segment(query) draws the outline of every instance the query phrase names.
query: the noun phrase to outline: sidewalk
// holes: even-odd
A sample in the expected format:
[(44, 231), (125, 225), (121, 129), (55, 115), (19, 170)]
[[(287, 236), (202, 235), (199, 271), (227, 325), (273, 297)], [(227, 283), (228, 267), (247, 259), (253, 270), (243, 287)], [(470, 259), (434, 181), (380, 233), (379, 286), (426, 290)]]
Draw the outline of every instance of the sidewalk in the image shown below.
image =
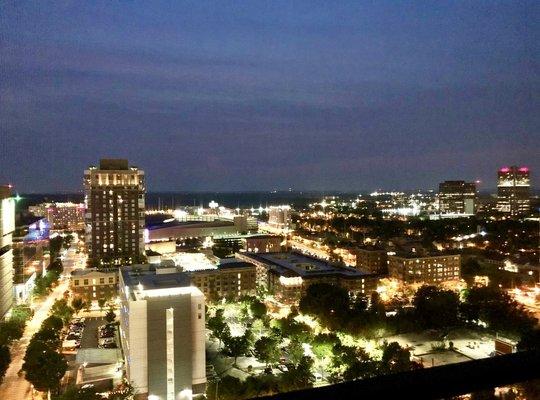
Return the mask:
[(3, 382), (0, 386), (0, 398), (5, 399), (15, 399), (20, 400), (32, 398), (31, 387), (30, 383), (24, 378), (22, 373), (20, 377), (17, 373), (21, 370), (23, 363), (23, 359), (29, 342), (34, 333), (38, 331), (42, 323), (48, 316), (49, 311), (55, 300), (62, 298), (63, 294), (68, 288), (68, 280), (64, 279), (39, 305), (34, 305), (35, 312), (33, 317), (27, 324), (22, 338), (11, 346), (11, 356), (12, 360), (4, 378)]

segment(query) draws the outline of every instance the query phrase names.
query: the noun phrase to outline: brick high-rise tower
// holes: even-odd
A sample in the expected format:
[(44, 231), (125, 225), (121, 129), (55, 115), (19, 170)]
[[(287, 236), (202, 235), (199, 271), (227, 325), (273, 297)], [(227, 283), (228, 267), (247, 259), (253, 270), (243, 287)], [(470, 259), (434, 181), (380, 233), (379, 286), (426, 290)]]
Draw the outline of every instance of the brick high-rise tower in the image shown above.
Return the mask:
[(137, 262), (144, 251), (144, 240), (143, 236), (145, 211), (145, 185), (144, 172), (136, 167), (128, 165), (128, 161), (121, 159), (101, 159), (99, 168), (91, 167), (84, 172), (84, 182), (86, 210), (85, 218), (86, 232), (85, 239), (90, 261), (93, 266)]

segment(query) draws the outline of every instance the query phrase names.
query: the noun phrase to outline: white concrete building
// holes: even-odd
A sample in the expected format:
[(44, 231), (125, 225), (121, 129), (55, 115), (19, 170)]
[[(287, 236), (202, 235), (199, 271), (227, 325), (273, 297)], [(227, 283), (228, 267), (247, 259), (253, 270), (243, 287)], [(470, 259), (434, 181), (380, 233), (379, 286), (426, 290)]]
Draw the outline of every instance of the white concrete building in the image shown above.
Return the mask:
[(11, 308), (13, 303), (13, 248), (12, 244), (13, 232), (15, 228), (15, 201), (11, 195), (11, 188), (8, 186), (0, 186), (0, 319), (4, 317)]
[(193, 395), (205, 393), (206, 383), (205, 348), (205, 301), (203, 293), (197, 288), (190, 285), (190, 277), (186, 273), (178, 272), (175, 267), (164, 267), (149, 265), (136, 265), (120, 269), (120, 297), (121, 301), (120, 320), (120, 334), (124, 354), (127, 377), (137, 391), (138, 397), (154, 400), (180, 400), (191, 399)]

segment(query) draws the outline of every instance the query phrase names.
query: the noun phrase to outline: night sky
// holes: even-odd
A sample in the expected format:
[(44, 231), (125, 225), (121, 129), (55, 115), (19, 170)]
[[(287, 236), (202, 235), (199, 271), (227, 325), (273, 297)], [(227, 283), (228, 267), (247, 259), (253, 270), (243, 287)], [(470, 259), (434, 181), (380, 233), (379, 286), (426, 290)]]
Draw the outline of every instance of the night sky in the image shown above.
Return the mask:
[(78, 2), (8, 1), (0, 2), (0, 133), (1, 137), (0, 182), (11, 182), (22, 192), (80, 191), (84, 168), (104, 157), (126, 158), (146, 171), (149, 190), (265, 190), (278, 189), (359, 191), (363, 190), (433, 188), (444, 179), (482, 179), (481, 189), (495, 187), (497, 167), (514, 164), (531, 167), (534, 187), (540, 187), (540, 1), (512, 1), (427, 2), (423, 1), (320, 1), (148, 2), (111, 0)]

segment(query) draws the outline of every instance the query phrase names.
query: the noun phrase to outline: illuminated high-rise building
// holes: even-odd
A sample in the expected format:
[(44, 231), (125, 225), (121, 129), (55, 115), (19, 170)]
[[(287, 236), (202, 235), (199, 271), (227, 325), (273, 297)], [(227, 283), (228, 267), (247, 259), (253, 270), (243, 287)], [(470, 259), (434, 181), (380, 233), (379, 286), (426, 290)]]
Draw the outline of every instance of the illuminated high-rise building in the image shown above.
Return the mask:
[(121, 159), (102, 159), (98, 168), (90, 166), (84, 175), (85, 201), (86, 205), (85, 226), (86, 235), (85, 239), (91, 265), (98, 266), (102, 264), (117, 264), (130, 259), (132, 263), (138, 261), (139, 256), (143, 254), (144, 248), (145, 188), (145, 176), (143, 171), (133, 166), (128, 166), (128, 161)]
[(476, 210), (476, 185), (474, 182), (456, 181), (446, 181), (439, 184), (439, 210), (441, 214), (474, 214)]
[(12, 239), (15, 226), (15, 199), (11, 198), (11, 186), (0, 186), (0, 318), (3, 318), (13, 305), (13, 252)]
[(509, 166), (499, 169), (498, 174), (498, 192), (497, 207), (499, 211), (515, 216), (529, 212), (530, 208), (530, 170), (526, 167)]
[(268, 212), (269, 216), (268, 223), (273, 227), (282, 229), (286, 229), (290, 227), (291, 223), (291, 210), (290, 206), (286, 205), (282, 205), (280, 206), (271, 206)]
[(84, 226), (84, 219), (85, 209), (84, 204), (77, 204), (67, 202), (69, 203), (51, 203), (46, 209), (46, 215), (47, 219), (51, 225), (51, 229), (58, 230), (64, 229), (69, 230), (81, 230)]

